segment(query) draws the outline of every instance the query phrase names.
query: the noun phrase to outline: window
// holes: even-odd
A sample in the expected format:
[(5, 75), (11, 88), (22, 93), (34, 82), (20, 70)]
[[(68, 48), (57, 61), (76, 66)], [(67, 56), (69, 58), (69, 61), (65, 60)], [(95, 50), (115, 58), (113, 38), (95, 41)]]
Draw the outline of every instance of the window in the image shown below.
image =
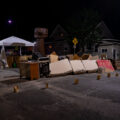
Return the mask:
[(102, 53), (107, 53), (107, 49), (102, 49)]
[(63, 37), (64, 35), (65, 34), (61, 33), (60, 36)]
[(95, 45), (95, 52), (98, 52), (98, 45)]
[(88, 50), (92, 50), (92, 45), (90, 44), (88, 44), (87, 47)]

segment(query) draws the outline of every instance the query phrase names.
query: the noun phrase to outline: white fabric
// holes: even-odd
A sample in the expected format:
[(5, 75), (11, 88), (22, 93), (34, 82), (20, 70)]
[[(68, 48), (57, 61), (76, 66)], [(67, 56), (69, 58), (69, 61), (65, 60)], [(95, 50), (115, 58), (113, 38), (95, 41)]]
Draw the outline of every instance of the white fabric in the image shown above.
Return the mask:
[(82, 60), (71, 60), (70, 62), (74, 73), (86, 72), (85, 71), (85, 67), (84, 67), (82, 62), (80, 61)]
[(91, 71), (98, 70), (98, 64), (97, 66), (96, 60), (82, 60), (82, 62), (86, 70), (87, 71)]
[(58, 56), (56, 55), (52, 55), (52, 54), (48, 57), (50, 57), (50, 61), (51, 63), (59, 61), (58, 60)]
[(6, 68), (7, 67), (8, 67), (7, 59), (5, 51), (4, 45), (2, 45), (1, 54), (1, 59), (4, 63)]
[(26, 46), (34, 46), (34, 43), (30, 42), (20, 38), (14, 36), (10, 36), (12, 37), (9, 37), (0, 41), (0, 46), (4, 45), (5, 46), (11, 46), (11, 45), (16, 43), (17, 44), (24, 44)]
[(69, 59), (63, 59), (65, 60), (61, 60), (53, 63), (50, 63), (50, 75), (62, 75), (67, 74), (72, 72), (72, 68), (69, 61), (67, 60)]

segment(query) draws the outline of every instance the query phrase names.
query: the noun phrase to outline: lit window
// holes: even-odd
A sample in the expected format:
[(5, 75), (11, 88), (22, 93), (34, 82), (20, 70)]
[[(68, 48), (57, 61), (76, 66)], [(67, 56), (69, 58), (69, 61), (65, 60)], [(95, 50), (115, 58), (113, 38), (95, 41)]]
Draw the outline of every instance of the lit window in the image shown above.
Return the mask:
[(65, 34), (61, 33), (60, 36), (63, 37), (64, 35)]

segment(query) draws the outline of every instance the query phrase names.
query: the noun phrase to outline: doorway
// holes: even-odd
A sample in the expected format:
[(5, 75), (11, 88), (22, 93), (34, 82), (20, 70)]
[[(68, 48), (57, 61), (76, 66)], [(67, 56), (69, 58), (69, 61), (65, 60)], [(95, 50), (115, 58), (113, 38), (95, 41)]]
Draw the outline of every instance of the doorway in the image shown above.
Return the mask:
[(116, 55), (116, 49), (113, 49), (113, 58), (115, 61), (117, 56)]

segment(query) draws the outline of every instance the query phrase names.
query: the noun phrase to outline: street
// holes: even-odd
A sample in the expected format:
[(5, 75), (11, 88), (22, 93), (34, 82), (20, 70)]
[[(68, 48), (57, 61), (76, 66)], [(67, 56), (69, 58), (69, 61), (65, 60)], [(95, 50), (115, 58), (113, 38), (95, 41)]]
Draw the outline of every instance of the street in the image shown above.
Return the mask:
[[(38, 80), (28, 81), (30, 80), (23, 80), (23, 82), (19, 82), (6, 84), (9, 82), (2, 82), (9, 79), (13, 81), (13, 79), (19, 79), (19, 70), (15, 69), (8, 69), (6, 70), (0, 70), (0, 119), (3, 120), (41, 120), (39, 119), (46, 120), (119, 120), (120, 118), (120, 93), (119, 95), (120, 89), (120, 76), (116, 77), (115, 74), (116, 72), (112, 73), (110, 78), (107, 77), (107, 74), (103, 73), (100, 80), (97, 80), (97, 77), (98, 73), (87, 73), (76, 75), (70, 75), (55, 77), (45, 78), (41, 78)], [(18, 84), (19, 90), (18, 94), (13, 92), (13, 87)], [(78, 79), (78, 84), (75, 85), (74, 82), (75, 79)], [(46, 83), (48, 83), (48, 88), (46, 88)], [(120, 74), (119, 70), (117, 72)]]

